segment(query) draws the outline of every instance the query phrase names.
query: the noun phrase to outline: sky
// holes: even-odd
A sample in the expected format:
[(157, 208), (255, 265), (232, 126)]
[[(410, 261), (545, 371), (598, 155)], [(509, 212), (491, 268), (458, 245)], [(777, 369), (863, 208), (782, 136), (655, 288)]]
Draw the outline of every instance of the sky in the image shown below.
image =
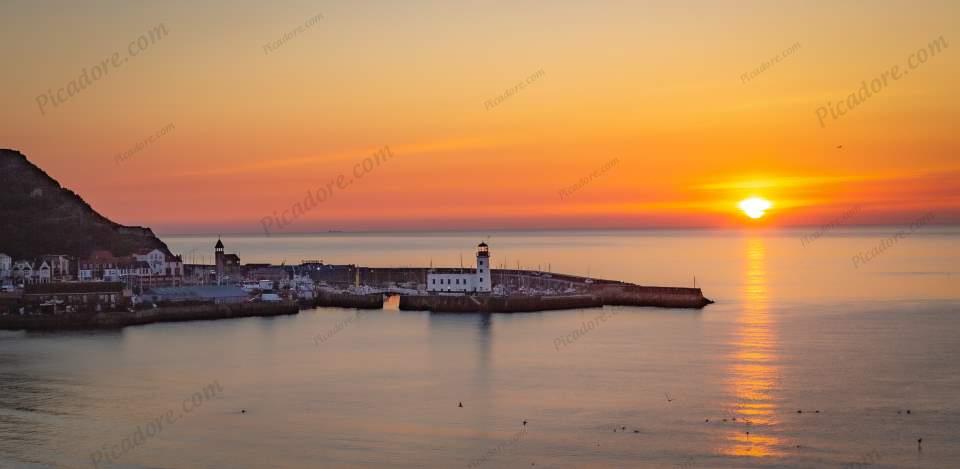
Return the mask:
[[(120, 223), (152, 227), (158, 233), (238, 233), (355, 230), (725, 227), (824, 225), (840, 218), (851, 224), (906, 224), (931, 214), (935, 223), (960, 222), (960, 142), (956, 77), (960, 75), (960, 2), (823, 1), (363, 2), (249, 1), (73, 2), (1, 0), (0, 43), (0, 147), (18, 150), (104, 215)], [(752, 195), (773, 203), (763, 218), (749, 219), (737, 206)]]

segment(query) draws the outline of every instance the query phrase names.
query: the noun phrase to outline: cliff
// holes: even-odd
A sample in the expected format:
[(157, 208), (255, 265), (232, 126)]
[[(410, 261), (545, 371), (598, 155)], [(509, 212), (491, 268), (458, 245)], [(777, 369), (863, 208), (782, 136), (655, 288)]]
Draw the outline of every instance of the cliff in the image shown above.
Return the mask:
[(144, 248), (158, 248), (169, 254), (169, 249), (149, 228), (124, 226), (113, 222), (98, 213), (74, 192), (61, 186), (58, 182), (28, 160), (24, 154), (14, 150), (0, 149), (0, 251), (16, 259), (29, 259), (44, 254), (66, 254), (82, 258), (99, 249), (108, 250), (119, 256), (124, 256)]

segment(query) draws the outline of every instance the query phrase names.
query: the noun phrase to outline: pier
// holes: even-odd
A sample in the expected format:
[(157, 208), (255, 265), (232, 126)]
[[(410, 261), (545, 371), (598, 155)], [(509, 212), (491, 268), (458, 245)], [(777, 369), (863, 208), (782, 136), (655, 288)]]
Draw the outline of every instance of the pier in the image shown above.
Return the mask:
[(400, 310), (415, 310), (437, 312), (464, 313), (511, 313), (603, 307), (603, 302), (599, 297), (592, 295), (574, 295), (540, 296), (520, 295), (510, 296), (472, 295), (400, 295)]
[[(381, 309), (383, 304), (383, 295), (400, 294), (400, 310), (447, 312), (480, 312), (503, 313), (541, 311), (610, 306), (626, 306), (700, 309), (714, 302), (704, 296), (700, 288), (645, 286), (616, 281), (534, 271), (493, 269), (491, 273), (494, 285), (505, 287), (506, 294), (490, 293), (460, 292), (453, 293), (424, 291), (423, 285), (427, 284), (429, 272), (444, 272), (449, 269), (351, 267), (355, 284), (380, 292), (359, 294), (342, 291), (320, 291), (317, 295), (316, 306), (368, 309)], [(347, 280), (351, 276), (341, 272), (328, 272), (320, 280), (346, 288), (350, 285)], [(404, 284), (409, 288), (399, 288)]]
[(226, 319), (248, 317), (267, 317), (298, 314), (299, 308), (295, 303), (283, 302), (281, 303), (254, 303), (171, 305), (128, 311), (109, 311), (90, 314), (42, 314), (26, 315), (12, 314), (0, 315), (0, 330), (53, 330), (76, 329), (111, 329), (162, 322)]

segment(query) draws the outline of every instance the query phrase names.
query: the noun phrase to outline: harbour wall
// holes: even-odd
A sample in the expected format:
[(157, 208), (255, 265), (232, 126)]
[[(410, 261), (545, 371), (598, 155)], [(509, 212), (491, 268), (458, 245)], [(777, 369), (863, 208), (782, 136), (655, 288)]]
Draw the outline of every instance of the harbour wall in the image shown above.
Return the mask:
[[(700, 288), (646, 286), (617, 281), (531, 270), (515, 269), (491, 269), (492, 284), (501, 285), (514, 292), (551, 290), (572, 295), (590, 295), (599, 297), (604, 305), (679, 308), (702, 308), (714, 302), (705, 297)], [(359, 279), (360, 284), (382, 288), (403, 284), (414, 284), (423, 289), (426, 285), (426, 275), (432, 269), (411, 267), (389, 268), (345, 266), (342, 272), (332, 269), (325, 279), (331, 283), (351, 284)], [(454, 300), (436, 300), (439, 308), (449, 308), (459, 311), (468, 311), (475, 308), (468, 303), (459, 304)], [(349, 307), (364, 301), (347, 298), (342, 301), (338, 299), (327, 305)], [(472, 272), (472, 269), (434, 268), (433, 272), (442, 273)], [(423, 300), (404, 300), (406, 294), (400, 298), (402, 305), (422, 304)], [(541, 307), (534, 310), (544, 310), (553, 308)], [(429, 305), (423, 310), (434, 310)], [(549, 296), (531, 296), (542, 299)], [(511, 304), (521, 304), (512, 299)]]
[[(410, 267), (361, 267), (350, 265), (329, 266), (321, 271), (309, 272), (314, 281), (322, 281), (332, 285), (353, 285), (358, 279), (360, 284), (379, 287), (405, 283), (425, 285), (428, 272), (447, 273), (473, 272), (475, 269)], [(544, 289), (551, 288), (559, 290), (586, 285), (588, 278), (579, 276), (519, 269), (491, 269), (492, 283), (518, 288), (522, 286)], [(599, 279), (588, 279), (595, 284), (627, 284), (623, 282)]]
[(439, 312), (474, 313), (478, 312), (491, 313), (532, 312), (539, 311), (603, 307), (603, 302), (599, 297), (592, 295), (540, 296), (501, 296), (467, 295), (400, 295), (399, 308), (403, 310), (409, 310)]
[(15, 330), (46, 330), (120, 328), (127, 326), (162, 322), (222, 319), (248, 317), (265, 317), (297, 314), (300, 308), (294, 303), (263, 303), (217, 304), (203, 304), (168, 306), (134, 311), (101, 312), (93, 314), (68, 314), (21, 316), (17, 314), (0, 315), (0, 329)]
[(636, 306), (644, 306), (674, 308), (702, 308), (714, 302), (703, 296), (701, 289), (697, 288), (667, 287), (655, 287), (632, 285), (598, 285), (591, 289), (593, 293), (601, 297), (605, 305)]
[(382, 294), (370, 294), (362, 295), (322, 291), (319, 292), (315, 301), (315, 306), (322, 307), (335, 307), (365, 309), (382, 309), (384, 299)]

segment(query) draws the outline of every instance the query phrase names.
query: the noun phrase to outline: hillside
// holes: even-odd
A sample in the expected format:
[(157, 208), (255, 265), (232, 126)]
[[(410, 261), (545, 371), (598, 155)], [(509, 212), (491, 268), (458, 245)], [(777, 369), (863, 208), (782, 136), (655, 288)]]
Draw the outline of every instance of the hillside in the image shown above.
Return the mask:
[(0, 251), (16, 259), (29, 259), (42, 254), (66, 254), (83, 258), (96, 249), (111, 250), (116, 256), (128, 255), (142, 248), (159, 248), (169, 254), (167, 246), (153, 234), (149, 228), (124, 226), (113, 222), (99, 214), (74, 192), (61, 186), (58, 182), (32, 163), (21, 152), (0, 148)]

